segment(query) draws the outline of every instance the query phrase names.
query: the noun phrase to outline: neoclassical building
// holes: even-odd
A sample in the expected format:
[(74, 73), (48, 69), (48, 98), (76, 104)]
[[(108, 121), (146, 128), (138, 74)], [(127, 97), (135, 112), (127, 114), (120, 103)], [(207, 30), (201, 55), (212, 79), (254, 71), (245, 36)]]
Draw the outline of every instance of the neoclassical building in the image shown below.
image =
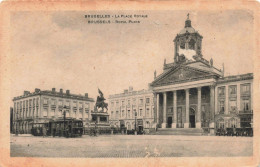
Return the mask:
[(110, 95), (108, 99), (109, 101), (109, 106), (110, 122), (112, 126), (117, 127), (124, 127), (128, 129), (126, 130), (130, 130), (135, 129), (135, 124), (138, 130), (148, 129), (153, 127), (154, 123), (154, 111), (153, 94), (152, 90), (143, 90), (135, 91), (132, 87), (128, 87), (130, 88), (123, 91), (125, 92), (117, 94), (111, 95)]
[(168, 64), (164, 60), (163, 73), (157, 76), (155, 71), (154, 81), (150, 85), (154, 94), (154, 102), (155, 106), (154, 121), (160, 128), (184, 128), (182, 129), (193, 128), (199, 129), (208, 128), (213, 135), (215, 129), (221, 127), (252, 127), (253, 105), (253, 73), (231, 76), (224, 76), (224, 69), (219, 69), (214, 66), (212, 59), (209, 61), (204, 58), (201, 52), (203, 37), (191, 26), (191, 21), (188, 17), (185, 22), (185, 26), (177, 35), (174, 40), (175, 51), (174, 56), (174, 62)]
[[(36, 88), (34, 92), (24, 91), (23, 95), (13, 98), (14, 105), (13, 110), (13, 132), (16, 132), (17, 129), (19, 133), (31, 133), (32, 123), (40, 123), (47, 122), (50, 120), (54, 120), (58, 118), (63, 118), (63, 111), (66, 111), (66, 117), (75, 118), (83, 120), (83, 123), (89, 122), (92, 118), (91, 117), (91, 113), (94, 109), (94, 100), (88, 97), (88, 93), (85, 93), (85, 95), (79, 95), (71, 94), (69, 89), (64, 92), (61, 88), (59, 92), (54, 88), (51, 90), (41, 90)], [(67, 108), (64, 110), (64, 106)]]

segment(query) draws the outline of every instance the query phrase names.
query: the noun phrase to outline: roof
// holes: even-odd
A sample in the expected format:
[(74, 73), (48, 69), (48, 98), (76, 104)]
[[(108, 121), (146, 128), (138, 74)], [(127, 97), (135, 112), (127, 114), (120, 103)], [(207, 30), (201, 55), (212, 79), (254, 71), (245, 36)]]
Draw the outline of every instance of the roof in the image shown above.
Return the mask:
[(196, 33), (196, 30), (192, 27), (186, 27), (182, 29), (179, 34), (182, 35), (180, 34), (191, 33)]
[(116, 98), (120, 97), (124, 97), (136, 95), (139, 95), (152, 93), (152, 90), (150, 89), (147, 90), (143, 89), (142, 90), (129, 92), (125, 93), (122, 93), (111, 95), (110, 94), (108, 99)]
[(248, 80), (253, 79), (253, 73), (249, 73), (245, 74), (237, 75), (228, 76), (221, 78), (220, 77), (217, 81), (217, 83), (236, 82), (234, 81)]
[(92, 98), (87, 97), (82, 95), (72, 94), (63, 93), (54, 91), (46, 90), (40, 90), (30, 93), (29, 91), (27, 94), (20, 96), (14, 97), (13, 100), (17, 100), (22, 99), (28, 97), (32, 97), (38, 95), (44, 95), (56, 97), (65, 98), (73, 99), (78, 100), (82, 100), (87, 101), (94, 102), (94, 99)]

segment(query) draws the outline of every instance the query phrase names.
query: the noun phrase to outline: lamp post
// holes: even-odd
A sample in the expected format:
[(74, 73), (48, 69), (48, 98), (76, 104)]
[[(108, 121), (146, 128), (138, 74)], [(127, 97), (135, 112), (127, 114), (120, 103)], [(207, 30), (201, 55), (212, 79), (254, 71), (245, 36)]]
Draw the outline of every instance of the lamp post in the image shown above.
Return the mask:
[(135, 112), (135, 135), (137, 135), (137, 128), (136, 124), (137, 116), (137, 112)]
[[(18, 136), (19, 132), (18, 131), (17, 124), (18, 120), (17, 122), (18, 118), (18, 112), (16, 113), (15, 111), (16, 119), (15, 117), (16, 123), (16, 128), (15, 126), (16, 131), (15, 129), (15, 135)], [(20, 127), (19, 126), (19, 128), (20, 128)]]
[(64, 131), (65, 129), (65, 125), (66, 113), (66, 106), (64, 106), (63, 109), (64, 122)]

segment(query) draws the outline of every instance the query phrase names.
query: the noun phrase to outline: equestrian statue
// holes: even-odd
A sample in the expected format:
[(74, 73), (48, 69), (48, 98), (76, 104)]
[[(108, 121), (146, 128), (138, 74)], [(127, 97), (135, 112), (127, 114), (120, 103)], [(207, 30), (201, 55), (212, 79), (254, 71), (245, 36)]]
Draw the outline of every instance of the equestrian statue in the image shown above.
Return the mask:
[(95, 106), (95, 110), (97, 111), (101, 108), (103, 112), (105, 107), (107, 112), (108, 108), (106, 107), (108, 107), (108, 103), (105, 102), (106, 99), (104, 97), (102, 91), (98, 88), (99, 97), (98, 95)]

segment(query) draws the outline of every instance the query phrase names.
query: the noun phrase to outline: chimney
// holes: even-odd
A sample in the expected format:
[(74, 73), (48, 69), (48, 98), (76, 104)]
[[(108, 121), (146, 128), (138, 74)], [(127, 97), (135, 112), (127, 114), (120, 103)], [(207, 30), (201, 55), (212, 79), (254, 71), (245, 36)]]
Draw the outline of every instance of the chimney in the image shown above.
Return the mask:
[(39, 88), (35, 88), (35, 92), (39, 92), (41, 90)]
[(60, 89), (60, 93), (63, 94), (63, 89)]
[(85, 93), (85, 97), (88, 98), (88, 93)]
[(55, 92), (57, 90), (54, 88), (52, 88), (52, 92)]
[(27, 95), (31, 93), (28, 91), (24, 91), (24, 95)]
[(133, 91), (133, 87), (131, 86), (129, 86), (129, 92), (132, 92)]
[(69, 95), (70, 94), (70, 90), (66, 90), (66, 94)]
[(124, 92), (124, 94), (127, 94), (128, 93), (128, 89), (125, 89)]

